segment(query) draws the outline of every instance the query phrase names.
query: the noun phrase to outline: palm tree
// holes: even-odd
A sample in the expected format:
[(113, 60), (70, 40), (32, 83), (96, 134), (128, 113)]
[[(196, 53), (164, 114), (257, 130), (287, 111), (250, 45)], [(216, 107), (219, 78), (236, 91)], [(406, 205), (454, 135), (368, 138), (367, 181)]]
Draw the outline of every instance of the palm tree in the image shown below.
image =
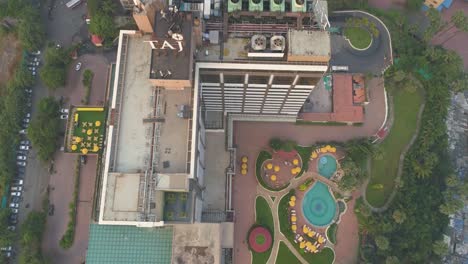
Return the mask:
[(462, 209), (464, 205), (463, 201), (460, 200), (453, 197), (447, 197), (445, 203), (439, 206), (439, 211), (444, 214), (447, 215), (453, 214), (454, 213)]
[(406, 214), (402, 211), (398, 209), (393, 212), (392, 217), (395, 221), (395, 222), (399, 224), (403, 223), (406, 219)]
[(418, 178), (424, 178), (428, 177), (431, 173), (431, 168), (429, 167), (423, 162), (422, 163), (417, 160), (413, 160), (411, 164), (415, 174)]
[(446, 243), (442, 240), (438, 240), (433, 243), (433, 251), (436, 255), (440, 256), (444, 256), (444, 255), (448, 254), (448, 247), (447, 243)]
[(384, 251), (388, 249), (389, 247), (389, 242), (387, 238), (384, 236), (380, 235), (375, 237), (375, 242), (378, 248)]
[(445, 180), (447, 186), (450, 187), (454, 187), (458, 185), (459, 183), (459, 181), (456, 175), (454, 174), (452, 174), (448, 176), (447, 177)]
[(441, 45), (442, 45), (449, 40), (454, 37), (460, 32), (468, 32), (468, 18), (464, 13), (462, 10), (458, 10), (452, 15), (451, 19), (452, 25), (450, 28), (456, 27), (458, 29), (453, 34), (441, 43)]

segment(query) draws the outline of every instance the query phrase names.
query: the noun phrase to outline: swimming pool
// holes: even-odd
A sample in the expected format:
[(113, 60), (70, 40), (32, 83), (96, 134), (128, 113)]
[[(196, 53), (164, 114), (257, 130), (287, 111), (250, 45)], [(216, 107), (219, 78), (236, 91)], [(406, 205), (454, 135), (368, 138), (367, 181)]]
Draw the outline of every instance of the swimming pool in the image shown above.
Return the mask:
[(336, 210), (336, 203), (333, 197), (329, 191), (328, 186), (321, 182), (317, 181), (310, 190), (306, 193), (302, 202), (302, 207), (303, 213), (307, 221), (311, 224), (315, 226), (322, 227), (329, 225), (333, 220), (335, 216)]
[(319, 174), (327, 178), (329, 178), (335, 173), (337, 168), (337, 164), (336, 160), (333, 156), (329, 155), (324, 155), (320, 157), (318, 161), (318, 165), (317, 171), (318, 169)]

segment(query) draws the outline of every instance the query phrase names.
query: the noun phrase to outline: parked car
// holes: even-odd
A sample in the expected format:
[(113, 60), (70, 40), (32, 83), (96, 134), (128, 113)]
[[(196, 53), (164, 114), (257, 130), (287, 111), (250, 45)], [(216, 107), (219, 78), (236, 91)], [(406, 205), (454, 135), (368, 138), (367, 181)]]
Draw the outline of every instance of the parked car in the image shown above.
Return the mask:
[(26, 166), (26, 162), (22, 161), (17, 161), (17, 165), (20, 166), (25, 167)]
[(68, 119), (68, 114), (62, 114), (61, 116), (60, 114), (60, 119), (64, 120), (67, 119)]
[(38, 66), (39, 65), (39, 61), (33, 61), (31, 62), (30, 62), (26, 65), (31, 66)]
[(28, 118), (32, 117), (31, 116), (31, 113), (26, 113), (25, 117)]
[(31, 71), (36, 71), (36, 68), (34, 67), (29, 67), (27, 68)]
[(19, 204), (17, 203), (10, 203), (9, 207), (12, 208), (19, 208)]
[(22, 191), (23, 189), (23, 187), (21, 186), (14, 186), (10, 188), (12, 192), (13, 191)]
[(32, 92), (32, 89), (25, 89), (25, 92), (29, 94), (33, 93)]
[(19, 179), (20, 180), (14, 180), (13, 179), (12, 184), (22, 186), (23, 184), (23, 180)]
[(75, 70), (78, 71), (81, 69), (82, 63), (80, 62), (78, 62), (75, 67)]
[(80, 158), (81, 165), (82, 163), (83, 165), (86, 164), (87, 160), (87, 157), (85, 155), (81, 155)]
[(24, 118), (23, 121), (25, 123), (29, 123), (30, 121), (30, 119), (28, 118)]
[(49, 205), (48, 215), (51, 216), (54, 214), (54, 205), (52, 204)]
[(27, 134), (27, 133), (26, 129), (23, 129), (19, 131), (19, 134)]
[(27, 159), (27, 157), (22, 155), (18, 155), (17, 158), (17, 160), (26, 161)]
[(19, 213), (19, 209), (15, 208), (11, 209), (11, 212), (15, 214), (18, 214)]
[(12, 246), (8, 246), (6, 247), (2, 247), (1, 246), (0, 251), (4, 252), (2, 251), (12, 251)]
[(6, 228), (11, 231), (15, 231), (16, 230), (16, 226), (12, 225), (11, 225)]
[(30, 146), (29, 148), (29, 145), (20, 145), (19, 148), (21, 150), (29, 150)]
[(9, 224), (14, 225), (16, 225), (18, 222), (18, 220), (16, 219), (9, 219)]
[(29, 146), (30, 145), (30, 141), (28, 140), (21, 140), (20, 143), (22, 145), (28, 145)]
[(62, 108), (61, 110), (60, 108), (60, 113), (63, 114), (68, 114), (69, 113), (69, 109), (67, 108)]
[(31, 52), (32, 55), (36, 55), (37, 56), (41, 54), (41, 51), (39, 50), (35, 52)]
[(11, 198), (11, 202), (14, 203), (20, 203), (22, 200), (22, 198), (14, 196), (14, 197)]
[(36, 72), (34, 71), (33, 71), (30, 73), (34, 76), (36, 76)]
[(15, 196), (20, 197), (21, 196), (21, 192), (11, 192), (11, 196)]

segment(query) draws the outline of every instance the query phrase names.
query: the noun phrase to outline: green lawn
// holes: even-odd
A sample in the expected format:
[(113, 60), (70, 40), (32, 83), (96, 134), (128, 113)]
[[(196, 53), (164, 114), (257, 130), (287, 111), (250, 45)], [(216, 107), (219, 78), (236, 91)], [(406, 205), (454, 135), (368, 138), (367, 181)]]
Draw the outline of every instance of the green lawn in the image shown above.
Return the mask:
[[(279, 216), (280, 228), (281, 231), (290, 242), (305, 260), (309, 263), (331, 264), (334, 258), (334, 254), (333, 250), (329, 248), (325, 248), (318, 253), (315, 254), (305, 253), (303, 249), (300, 249), (298, 244), (294, 243), (294, 235), (292, 231), (289, 226), (288, 219), (288, 215), (286, 211), (290, 197), (293, 193), (291, 192), (282, 197), (280, 201), (278, 211), (279, 209), (278, 216)], [(282, 262), (277, 262), (278, 263), (284, 263)]]
[(333, 223), (327, 230), (327, 236), (331, 243), (336, 244), (336, 236), (338, 225), (335, 223)]
[(370, 44), (372, 40), (372, 38), (370, 32), (369, 32), (363, 28), (359, 27), (346, 27), (344, 30), (345, 37), (349, 40), (354, 47), (359, 49), (363, 49), (367, 48)]
[[(256, 218), (256, 224), (263, 226), (269, 229), (274, 240), (274, 228), (273, 215), (270, 207), (264, 197), (258, 196), (255, 202)], [(272, 248), (263, 253), (256, 253), (252, 251), (252, 264), (263, 264), (267, 262), (270, 256)]]
[(301, 170), (296, 177), (297, 178), (301, 176), (302, 176), (303, 173), (308, 170), (308, 167), (310, 158), (312, 151), (316, 149), (316, 147), (314, 146), (304, 147), (300, 146), (296, 146), (295, 148), (302, 160), (302, 166)]
[[(67, 129), (70, 129), (72, 134), (70, 138), (70, 142), (67, 142), (67, 151), (74, 153), (82, 153), (81, 150), (86, 149), (91, 153), (97, 153), (92, 149), (96, 144), (99, 148), (98, 152), (102, 151), (103, 140), (103, 136), (105, 129), (105, 121), (106, 113), (104, 110), (100, 111), (81, 111), (79, 110), (86, 107), (78, 107), (73, 110), (69, 117), (68, 123), (70, 127)], [(72, 137), (80, 137), (80, 142), (73, 141)], [(75, 109), (78, 119), (75, 123), (75, 116), (74, 111)], [(99, 126), (96, 125), (96, 121), (100, 122)], [(72, 145), (76, 146), (75, 150), (72, 149)]]
[[(416, 129), (417, 117), (420, 106), (423, 101), (423, 96), (418, 92), (412, 93), (402, 90), (394, 95), (394, 114), (395, 118), (393, 126), (390, 131), (390, 133), (381, 145), (384, 155), (383, 159), (379, 160), (373, 159), (371, 163), (370, 182), (366, 191), (366, 197), (368, 201), (372, 206), (379, 207), (383, 206), (394, 188), (394, 181), (397, 175), (399, 161), (399, 157), (405, 146), (408, 144)], [(382, 188), (377, 186), (382, 185)]]
[(276, 263), (299, 264), (300, 262), (296, 257), (283, 242), (281, 242), (279, 248), (278, 254), (276, 259)]

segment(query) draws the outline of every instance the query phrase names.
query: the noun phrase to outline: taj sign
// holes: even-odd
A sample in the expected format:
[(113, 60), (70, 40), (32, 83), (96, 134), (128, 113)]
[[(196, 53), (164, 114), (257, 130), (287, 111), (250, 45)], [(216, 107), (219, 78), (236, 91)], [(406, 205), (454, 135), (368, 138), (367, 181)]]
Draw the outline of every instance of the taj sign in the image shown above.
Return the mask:
[(143, 41), (149, 43), (152, 49), (159, 50), (174, 50), (178, 52), (182, 52), (183, 50), (183, 36), (179, 34), (174, 34), (173, 33), (172, 38), (160, 39), (156, 39), (147, 41)]

